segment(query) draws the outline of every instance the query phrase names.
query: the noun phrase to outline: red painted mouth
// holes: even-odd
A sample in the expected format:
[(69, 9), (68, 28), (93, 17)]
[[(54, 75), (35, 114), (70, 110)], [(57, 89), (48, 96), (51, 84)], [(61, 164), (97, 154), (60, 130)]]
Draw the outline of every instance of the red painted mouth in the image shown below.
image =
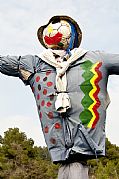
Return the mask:
[(60, 42), (62, 38), (62, 34), (58, 32), (57, 34), (52, 37), (45, 36), (44, 38), (45, 42), (49, 45), (56, 45)]

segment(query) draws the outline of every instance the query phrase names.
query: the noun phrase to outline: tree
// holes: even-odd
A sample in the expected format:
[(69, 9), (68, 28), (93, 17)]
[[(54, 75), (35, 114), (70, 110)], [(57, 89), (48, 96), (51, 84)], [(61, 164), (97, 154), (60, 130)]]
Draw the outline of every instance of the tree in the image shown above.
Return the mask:
[(108, 139), (106, 139), (106, 157), (103, 157), (97, 160), (90, 160), (88, 161), (88, 165), (90, 165), (90, 178), (93, 179), (118, 179), (119, 177), (119, 147), (110, 143)]
[[(20, 132), (18, 128), (10, 128), (9, 130), (4, 133), (4, 137), (0, 136), (0, 179), (56, 179), (57, 177), (58, 170), (59, 166), (57, 165), (52, 164), (47, 147), (43, 147), (34, 146), (34, 142), (32, 139), (28, 139), (25, 133), (24, 132)], [(119, 147), (115, 145), (112, 145), (107, 138), (106, 143), (106, 150), (107, 148), (106, 154), (107, 152), (106, 157), (103, 157), (97, 160), (88, 160), (88, 165), (90, 166), (90, 170), (89, 175), (90, 175), (90, 179), (118, 179), (119, 177)]]
[(4, 138), (1, 137), (0, 144), (1, 144), (0, 149), (0, 179), (4, 178), (7, 179), (7, 178), (12, 179), (32, 179), (30, 178), (39, 179), (56, 179), (57, 174), (58, 166), (56, 166), (51, 163), (47, 148), (43, 147), (44, 148), (34, 146), (34, 141), (31, 139), (27, 139), (26, 133), (20, 132), (18, 128), (13, 128), (15, 129), (10, 128), (9, 130), (4, 133)]

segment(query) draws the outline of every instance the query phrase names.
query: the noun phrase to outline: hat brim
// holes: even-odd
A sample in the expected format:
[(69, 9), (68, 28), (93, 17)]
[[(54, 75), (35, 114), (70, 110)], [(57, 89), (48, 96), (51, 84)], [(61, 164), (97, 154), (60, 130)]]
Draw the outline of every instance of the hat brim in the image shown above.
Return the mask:
[(60, 16), (53, 16), (46, 25), (41, 26), (38, 30), (37, 33), (38, 38), (41, 44), (46, 48), (49, 48), (44, 44), (43, 39), (43, 30), (53, 21), (58, 19), (61, 20), (65, 20), (71, 22), (75, 27), (77, 32), (78, 40), (76, 46), (77, 47), (79, 47), (82, 39), (82, 33), (80, 28), (76, 21), (71, 18), (72, 17), (66, 16), (60, 15), (62, 16), (58, 15)]

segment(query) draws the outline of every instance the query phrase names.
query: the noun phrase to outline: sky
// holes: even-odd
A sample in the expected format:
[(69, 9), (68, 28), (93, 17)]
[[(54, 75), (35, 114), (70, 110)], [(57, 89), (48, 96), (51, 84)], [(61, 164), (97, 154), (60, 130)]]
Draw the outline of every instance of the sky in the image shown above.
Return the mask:
[[(18, 1), (14, 0), (0, 0), (0, 56), (13, 55), (27, 55), (25, 54), (39, 55), (42, 51), (44, 49), (39, 42), (37, 38), (37, 29), (42, 25), (46, 24), (51, 17), (55, 15), (66, 15), (70, 16), (76, 20), (82, 30), (83, 34), (83, 39), (80, 47), (90, 50), (102, 50), (109, 53), (119, 53), (119, 1), (117, 0), (113, 1), (113, 0), (68, 0), (45, 0), (41, 1), (37, 0), (22, 0)], [(10, 77), (0, 74), (0, 135), (4, 136), (3, 135), (5, 131), (9, 128), (18, 127), (20, 131), (25, 132), (28, 138), (32, 138), (37, 146), (45, 146), (44, 138), (42, 132), (40, 123), (37, 112), (36, 103), (30, 88), (24, 85), (22, 81), (14, 77)], [(112, 75), (114, 76), (109, 77), (108, 86), (108, 90), (111, 102), (107, 110), (106, 129), (106, 135), (111, 142), (119, 146), (119, 119), (118, 115), (119, 107), (118, 103), (119, 101), (119, 76)]]

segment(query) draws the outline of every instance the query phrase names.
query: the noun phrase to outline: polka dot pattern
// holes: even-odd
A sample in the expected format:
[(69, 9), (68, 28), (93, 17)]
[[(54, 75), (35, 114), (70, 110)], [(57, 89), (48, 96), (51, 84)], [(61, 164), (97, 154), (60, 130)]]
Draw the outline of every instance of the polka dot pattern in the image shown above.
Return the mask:
[(36, 82), (39, 82), (40, 80), (40, 76), (37, 76), (36, 78)]
[(53, 119), (53, 113), (51, 112), (48, 113), (48, 118), (51, 119)]
[(47, 125), (44, 129), (44, 133), (48, 133), (49, 131), (49, 127)]
[(52, 144), (56, 144), (56, 139), (52, 137), (51, 139), (50, 137), (50, 141)]
[(41, 88), (41, 85), (39, 83), (38, 85), (38, 89), (40, 92)]
[(53, 104), (50, 102), (51, 101), (47, 102), (46, 106), (47, 104), (47, 107), (49, 107)]
[(35, 91), (35, 90), (34, 86), (31, 87), (33, 94)]
[(43, 91), (43, 95), (46, 95), (47, 93), (47, 89), (44, 89)]
[(55, 123), (55, 127), (54, 125), (55, 129), (60, 129), (61, 127), (60, 123)]
[(41, 111), (39, 115), (40, 119), (42, 119), (42, 113)]
[(45, 105), (45, 101), (43, 99), (41, 102), (41, 106), (44, 106)]
[[(46, 118), (51, 120), (52, 118), (53, 120), (54, 115), (52, 111), (47, 111), (49, 107), (49, 110), (52, 105), (52, 101), (54, 100), (54, 94), (47, 97), (49, 98), (47, 100), (46, 98), (48, 94), (48, 93), (52, 94), (52, 90), (54, 90), (54, 88), (52, 89), (49, 88), (53, 87), (54, 83), (53, 81), (52, 83), (52, 79), (50, 75), (52, 71), (50, 70), (48, 70), (43, 74), (44, 76), (39, 75), (39, 74), (36, 75), (35, 80), (36, 83), (35, 84), (37, 89), (35, 91), (36, 92), (35, 95), (37, 102), (38, 107), (39, 115), (40, 120), (42, 120), (45, 115), (44, 112), (44, 108), (45, 108), (47, 116)], [(43, 129), (44, 133), (48, 133), (49, 132), (49, 128), (46, 123), (46, 125)], [(56, 143), (56, 139), (52, 138), (51, 139), (51, 143)], [(61, 127), (57, 124), (56, 123), (54, 128), (58, 129)], [(34, 91), (34, 87), (33, 89), (32, 87), (32, 91)]]
[(49, 70), (46, 72), (46, 76), (50, 75), (51, 74), (51, 70)]
[(54, 95), (50, 95), (49, 97), (51, 102), (52, 101), (54, 100)]
[(51, 82), (47, 82), (47, 86), (50, 87), (54, 84)]
[(41, 99), (40, 98), (40, 94), (37, 94), (37, 100)]
[(44, 83), (46, 80), (47, 82), (47, 77), (43, 78)]

